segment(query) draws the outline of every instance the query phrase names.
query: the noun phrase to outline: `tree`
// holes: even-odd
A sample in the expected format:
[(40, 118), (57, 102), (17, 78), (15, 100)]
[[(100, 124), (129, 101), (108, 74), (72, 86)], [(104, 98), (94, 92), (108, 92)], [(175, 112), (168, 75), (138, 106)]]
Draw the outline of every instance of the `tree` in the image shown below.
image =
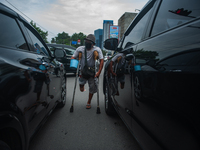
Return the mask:
[[(79, 46), (84, 45), (84, 38), (87, 38), (85, 37), (87, 36), (82, 33), (81, 32), (77, 34), (78, 33), (75, 33), (70, 37), (68, 33), (62, 32), (63, 33), (58, 33), (57, 37), (53, 38), (52, 37), (51, 43), (62, 44), (64, 44), (72, 46), (76, 48)], [(72, 41), (76, 41), (76, 43), (79, 39), (80, 40), (80, 44), (72, 45)]]
[(56, 42), (55, 38), (52, 38), (51, 43), (56, 43)]
[(37, 24), (32, 22), (34, 21), (31, 21), (30, 23), (37, 31), (41, 36), (46, 43), (48, 43), (47, 39), (48, 33), (48, 31), (45, 32), (40, 29), (40, 28), (35, 25)]
[(62, 32), (63, 33), (58, 33), (57, 37), (54, 38), (56, 39), (52, 38), (51, 43), (62, 44), (70, 45), (70, 35), (69, 37), (68, 33)]
[(77, 48), (78, 46), (83, 45), (84, 45), (84, 38), (86, 38), (86, 34), (85, 36), (81, 31), (80, 33), (76, 34), (78, 33), (74, 33), (71, 37), (71, 41), (76, 41), (80, 40), (80, 44), (72, 45)]

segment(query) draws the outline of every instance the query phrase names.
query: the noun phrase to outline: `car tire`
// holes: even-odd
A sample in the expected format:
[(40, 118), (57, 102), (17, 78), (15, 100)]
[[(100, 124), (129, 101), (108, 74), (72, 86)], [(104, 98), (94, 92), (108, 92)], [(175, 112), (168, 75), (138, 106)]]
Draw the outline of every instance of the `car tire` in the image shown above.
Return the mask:
[(136, 98), (136, 99), (141, 101), (143, 98), (142, 94), (143, 96), (142, 86), (139, 74), (135, 74), (134, 83), (134, 94)]
[(105, 85), (105, 91), (104, 95), (105, 105), (105, 111), (107, 115), (115, 115), (116, 113), (116, 112), (113, 105), (112, 104), (111, 92), (109, 86), (109, 84), (108, 83), (104, 83)]
[(66, 100), (66, 80), (63, 74), (62, 86), (61, 91), (61, 96), (60, 100), (62, 100), (57, 104), (57, 108), (61, 108), (65, 106)]
[(2, 130), (1, 128), (0, 135), (0, 150), (14, 150), (12, 149), (18, 150), (25, 149), (22, 146), (22, 142), (18, 132), (15, 130), (11, 128), (3, 128)]
[(11, 150), (11, 149), (4, 141), (0, 140), (0, 146), (1, 150)]

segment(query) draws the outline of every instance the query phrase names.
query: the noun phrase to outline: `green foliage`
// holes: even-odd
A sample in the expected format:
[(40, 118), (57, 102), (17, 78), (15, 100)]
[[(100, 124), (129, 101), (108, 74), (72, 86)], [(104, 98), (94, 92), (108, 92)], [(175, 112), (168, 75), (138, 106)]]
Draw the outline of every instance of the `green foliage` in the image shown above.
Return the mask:
[(36, 26), (36, 23), (32, 23), (34, 22), (32, 20), (30, 23), (37, 31), (41, 36), (45, 42), (46, 43), (48, 43), (47, 38), (48, 34), (48, 30), (47, 32), (42, 31), (39, 27)]
[[(57, 37), (55, 37), (55, 40), (56, 44), (63, 44), (70, 45), (70, 37), (68, 33), (62, 32), (63, 33), (58, 33)], [(51, 42), (52, 44), (52, 41)]]
[(76, 41), (80, 40), (80, 44), (74, 45), (73, 46), (77, 48), (78, 47), (82, 45), (84, 45), (84, 38), (86, 38), (86, 34), (85, 36), (81, 31), (80, 33), (76, 34), (78, 33), (74, 33), (71, 37), (71, 41)]
[(140, 49), (136, 51), (132, 54), (134, 54), (136, 58), (143, 59), (147, 59), (150, 60), (148, 59), (155, 60), (156, 58), (156, 56), (160, 55), (155, 51), (146, 51), (142, 49)]
[[(85, 37), (87, 36), (82, 33), (81, 32), (77, 34), (78, 33), (75, 33), (70, 37), (68, 33), (62, 32), (63, 33), (58, 33), (57, 37), (53, 38), (52, 37), (51, 43), (62, 44), (70, 45), (76, 48), (82, 45), (84, 45), (84, 38), (87, 38)], [(80, 44), (74, 45), (70, 44), (73, 42), (71, 41), (77, 41), (79, 40), (81, 41)]]
[(51, 43), (56, 43), (56, 42), (55, 38), (52, 38)]

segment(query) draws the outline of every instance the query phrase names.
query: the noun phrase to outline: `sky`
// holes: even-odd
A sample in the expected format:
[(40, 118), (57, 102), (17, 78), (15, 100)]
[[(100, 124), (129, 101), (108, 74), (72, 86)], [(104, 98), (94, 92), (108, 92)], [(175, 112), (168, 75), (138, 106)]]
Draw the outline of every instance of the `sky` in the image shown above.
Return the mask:
[(138, 13), (148, 1), (149, 0), (0, 0), (0, 2), (4, 4), (17, 12), (25, 18), (29, 23), (32, 19), (34, 23), (44, 31), (48, 31), (48, 41), (51, 42), (51, 39), (55, 37), (60, 33), (64, 32), (69, 34), (70, 37), (75, 33), (79, 33), (81, 32), (86, 35), (90, 34), (94, 34), (94, 30), (103, 29), (103, 20), (113, 20), (114, 25), (118, 25), (118, 19), (126, 12), (131, 12)]

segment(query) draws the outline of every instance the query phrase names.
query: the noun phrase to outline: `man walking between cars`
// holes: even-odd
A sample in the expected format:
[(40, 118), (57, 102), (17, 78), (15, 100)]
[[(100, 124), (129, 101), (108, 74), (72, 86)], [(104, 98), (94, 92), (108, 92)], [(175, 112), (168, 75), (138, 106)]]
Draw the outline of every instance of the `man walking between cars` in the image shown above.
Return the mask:
[[(91, 107), (91, 102), (93, 95), (93, 94), (97, 92), (97, 88), (95, 84), (95, 77), (99, 78), (102, 69), (103, 67), (104, 61), (102, 52), (100, 48), (95, 46), (95, 37), (93, 34), (89, 34), (85, 39), (85, 46), (82, 46), (78, 47), (72, 56), (71, 60), (72, 59), (74, 59), (78, 58), (80, 52), (81, 54), (82, 52), (81, 65), (81, 72), (79, 77), (79, 81), (80, 91), (83, 92), (84, 92), (84, 86), (88, 80), (89, 90), (89, 97), (87, 102), (86, 109), (90, 109)], [(92, 68), (93, 71), (94, 69), (95, 64), (94, 51), (97, 51), (98, 53), (98, 57), (100, 61), (99, 69), (97, 73), (92, 76), (83, 76), (83, 70), (86, 63), (88, 67), (88, 68)], [(88, 59), (85, 59), (86, 58)]]

